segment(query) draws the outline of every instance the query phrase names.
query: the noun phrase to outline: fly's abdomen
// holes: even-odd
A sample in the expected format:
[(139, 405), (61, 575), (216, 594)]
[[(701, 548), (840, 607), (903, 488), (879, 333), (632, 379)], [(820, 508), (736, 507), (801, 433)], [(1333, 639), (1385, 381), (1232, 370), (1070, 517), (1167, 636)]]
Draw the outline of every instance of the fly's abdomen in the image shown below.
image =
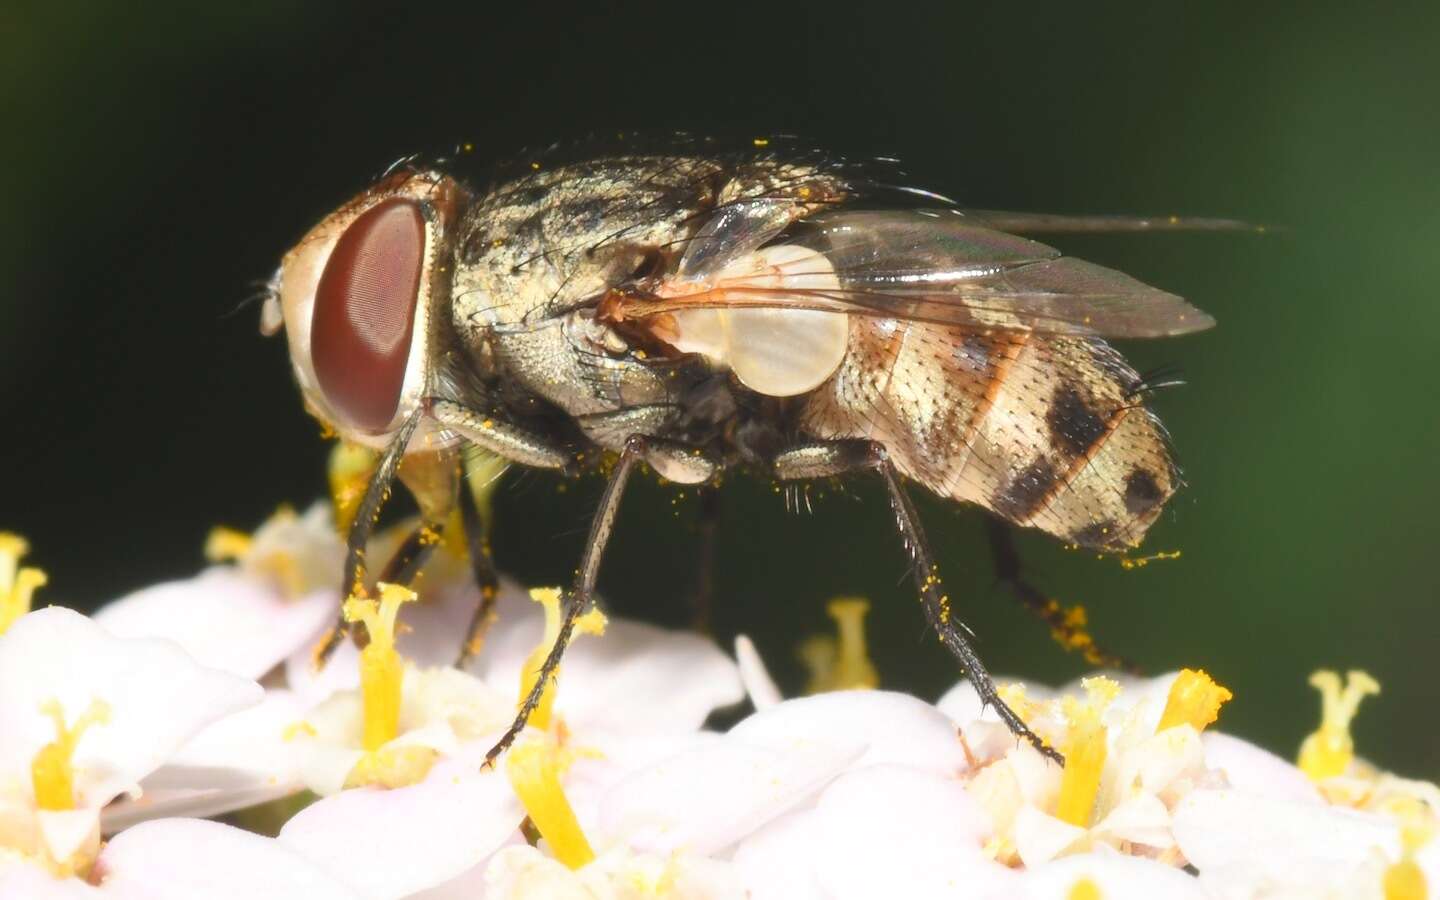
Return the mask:
[(852, 316), (849, 349), (840, 370), (809, 399), (802, 423), (807, 432), (819, 438), (868, 438), (885, 443), (900, 470), (942, 496), (980, 504), (1013, 523), (1037, 528), (1088, 547), (1122, 549), (1138, 543), (1174, 489), (1177, 478), (1161, 424), (1134, 394), (1139, 377), (1109, 346), (1098, 340), (1018, 332), (983, 333), (949, 326)]

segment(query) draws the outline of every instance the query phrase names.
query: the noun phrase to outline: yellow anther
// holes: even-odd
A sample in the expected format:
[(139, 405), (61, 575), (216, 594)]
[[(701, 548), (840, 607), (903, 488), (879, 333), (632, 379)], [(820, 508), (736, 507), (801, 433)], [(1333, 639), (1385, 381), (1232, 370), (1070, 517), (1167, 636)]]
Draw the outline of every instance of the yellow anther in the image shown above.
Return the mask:
[(1354, 748), (1350, 725), (1364, 697), (1379, 693), (1380, 685), (1364, 671), (1350, 670), (1343, 686), (1338, 673), (1328, 670), (1320, 670), (1311, 675), (1310, 684), (1322, 693), (1322, 721), (1318, 729), (1304, 740), (1299, 751), (1298, 766), (1313, 780), (1322, 780), (1343, 774), (1354, 758)]
[(48, 579), (44, 572), (36, 568), (19, 566), (19, 561), (29, 550), (28, 542), (18, 535), (7, 532), (0, 532), (0, 634), (4, 633), (12, 623), (31, 610), (35, 590), (46, 584)]
[(110, 707), (102, 700), (94, 699), (71, 727), (66, 725), (63, 708), (58, 700), (52, 699), (42, 705), (39, 711), (53, 721), (57, 735), (56, 740), (42, 747), (31, 762), (31, 776), (36, 805), (39, 809), (53, 811), (74, 810), (76, 805), (74, 785), (75, 775), (72, 763), (73, 754), (81, 738), (90, 727), (109, 723)]
[(207, 537), (203, 551), (206, 559), (212, 563), (216, 563), (241, 560), (249, 553), (253, 545), (253, 538), (246, 533), (226, 527), (220, 526), (212, 529)]
[(548, 740), (526, 742), (510, 750), (506, 763), (506, 772), (513, 789), (536, 828), (549, 845), (556, 858), (573, 871), (594, 860), (595, 855), (581, 828), (561, 785), (558, 749)]
[(869, 657), (864, 628), (864, 618), (870, 608), (867, 600), (856, 597), (840, 597), (831, 600), (827, 607), (828, 613), (836, 621), (837, 637), (812, 637), (802, 642), (798, 650), (799, 656), (812, 674), (806, 691), (813, 694), (830, 691), (856, 689), (873, 689), (879, 685), (878, 672)]
[(1085, 702), (1068, 696), (1062, 700), (1062, 711), (1067, 723), (1067, 731), (1061, 751), (1066, 759), (1055, 815), (1061, 820), (1076, 826), (1088, 827), (1093, 810), (1107, 753), (1107, 730), (1101, 720), (1106, 709), (1119, 694), (1120, 686), (1109, 678), (1098, 676), (1082, 680), (1087, 696)]
[(1073, 883), (1067, 894), (1067, 900), (1103, 900), (1103, 894), (1097, 884), (1088, 877), (1082, 877)]
[[(538, 680), (546, 659), (559, 636), (562, 620), (560, 605), (561, 592), (555, 588), (536, 588), (529, 591), (531, 599), (543, 606), (545, 620), (544, 632), (540, 641), (528, 657), (521, 671), (519, 696), (516, 708), (521, 707)], [(544, 688), (540, 701), (528, 719), (528, 724), (545, 730), (550, 727), (558, 668)], [(607, 621), (604, 615), (597, 609), (592, 609), (579, 617), (574, 625), (576, 634), (603, 634)]]
[(1217, 720), (1221, 705), (1233, 698), (1232, 692), (1219, 685), (1202, 670), (1181, 670), (1171, 687), (1163, 713), (1157, 728), (1157, 733), (1181, 724), (1187, 724), (1200, 731)]
[(361, 445), (341, 441), (332, 450), (328, 465), (328, 477), (336, 527), (342, 535), (348, 533), (357, 513), (371, 477), (378, 466), (379, 456), (377, 452)]
[(404, 668), (403, 660), (395, 649), (396, 620), (401, 604), (417, 599), (415, 593), (401, 586), (381, 583), (379, 602), (369, 598), (351, 597), (345, 603), (343, 609), (346, 622), (363, 622), (368, 638), (368, 645), (359, 653), (363, 711), (363, 749), (373, 752), (398, 735)]
[(1179, 559), (1182, 555), (1180, 550), (1174, 551), (1161, 551), (1144, 557), (1120, 557), (1118, 561), (1123, 569), (1132, 570), (1144, 567), (1152, 562)]

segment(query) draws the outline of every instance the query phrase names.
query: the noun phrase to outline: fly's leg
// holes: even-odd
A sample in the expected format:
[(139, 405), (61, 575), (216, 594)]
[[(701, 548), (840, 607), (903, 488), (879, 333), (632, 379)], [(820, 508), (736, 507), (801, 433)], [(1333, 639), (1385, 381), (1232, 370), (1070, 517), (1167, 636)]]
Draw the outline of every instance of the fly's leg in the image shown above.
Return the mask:
[[(379, 459), (365, 492), (358, 505), (347, 536), (347, 547), (342, 578), (342, 599), (363, 594), (365, 577), (365, 551), (381, 508), (388, 495), (405, 452), (422, 418), (423, 409), (418, 408), (403, 424)], [(346, 629), (346, 623), (342, 612), (333, 628), (315, 649), (314, 656), (317, 666), (325, 663), (334, 651)]]
[[(463, 482), (460, 487), (460, 509), (468, 546), (468, 553), (474, 578), (480, 593), (480, 601), (473, 614), (456, 665), (462, 667), (479, 652), (485, 635), (495, 618), (494, 611), (498, 596), (498, 577), (491, 554), (489, 510), (482, 510), (470, 478), (476, 474), (474, 466), (467, 462)], [(498, 473), (489, 476), (492, 480), (501, 477)], [(489, 484), (480, 487), (488, 490)]]
[(525, 726), (552, 680), (574, 631), (575, 623), (590, 603), (603, 554), (611, 534), (626, 484), (636, 465), (643, 460), (659, 471), (681, 471), (698, 477), (702, 470), (712, 473), (718, 469), (718, 463), (692, 448), (666, 441), (635, 435), (628, 438), (607, 482), (591, 525), (573, 587), (567, 594), (565, 613), (557, 637), (542, 665), (535, 682), (511, 725), (486, 755), (484, 766), (489, 767), (512, 743)]
[(1014, 542), (1013, 529), (1006, 523), (992, 516), (987, 518), (987, 528), (995, 571), (998, 579), (1023, 606), (1047, 624), (1057, 642), (1067, 649), (1080, 651), (1088, 663), (1139, 675), (1140, 667), (1124, 657), (1110, 653), (1097, 645), (1085, 625), (1083, 614), (1077, 615), (1043, 593), (1024, 577), (1020, 558)]
[(779, 454), (774, 463), (775, 475), (782, 480), (825, 478), (865, 470), (877, 473), (885, 485), (900, 534), (914, 564), (914, 575), (928, 622), (946, 648), (957, 658), (984, 704), (993, 708), (1012, 733), (1028, 741), (1044, 756), (1062, 765), (1064, 758), (1034, 733), (1000, 697), (994, 681), (967, 637), (967, 629), (954, 618), (949, 597), (943, 591), (935, 562), (916, 512), (883, 445), (872, 441), (852, 440), (800, 446)]
[[(570, 470), (573, 464), (568, 452), (497, 416), (488, 416), (450, 401), (431, 398), (423, 401), (399, 429), (379, 459), (364, 494), (357, 507), (347, 538), (347, 550), (341, 582), (345, 597), (363, 595), (366, 571), (365, 552), (381, 509), (388, 496), (410, 443), (422, 420), (428, 418), (469, 441), (508, 459), (535, 467)], [(333, 629), (314, 651), (316, 665), (323, 665), (334, 651), (346, 629), (343, 612)], [(418, 496), (425, 517), (426, 495), (422, 491)]]

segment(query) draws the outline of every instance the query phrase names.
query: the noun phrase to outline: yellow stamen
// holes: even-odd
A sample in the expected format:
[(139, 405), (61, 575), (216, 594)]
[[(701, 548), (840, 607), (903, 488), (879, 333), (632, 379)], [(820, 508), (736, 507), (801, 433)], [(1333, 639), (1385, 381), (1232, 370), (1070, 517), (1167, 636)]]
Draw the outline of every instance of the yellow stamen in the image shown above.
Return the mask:
[[(554, 588), (536, 588), (529, 591), (531, 599), (543, 606), (545, 621), (544, 632), (541, 639), (522, 667), (517, 708), (523, 705), (538, 680), (546, 659), (559, 636), (562, 620), (560, 605), (561, 592)], [(549, 729), (558, 678), (558, 668), (544, 688), (540, 701), (528, 720), (528, 724), (543, 729)], [(603, 634), (607, 619), (597, 608), (582, 614), (576, 621), (575, 630), (577, 634)]]
[(28, 542), (18, 535), (7, 532), (0, 532), (0, 634), (4, 633), (12, 623), (31, 610), (35, 590), (47, 583), (47, 577), (43, 571), (29, 567), (19, 567), (19, 561), (29, 550)]
[(328, 465), (328, 477), (337, 531), (343, 535), (348, 533), (357, 513), (371, 477), (378, 465), (380, 455), (372, 449), (342, 440), (332, 450)]
[(1385, 900), (1426, 900), (1429, 896), (1426, 878), (1421, 868), (1413, 859), (1406, 858), (1387, 867), (1382, 881)]
[(1380, 685), (1365, 672), (1356, 670), (1349, 671), (1343, 687), (1339, 676), (1335, 671), (1321, 670), (1311, 675), (1310, 684), (1319, 690), (1322, 696), (1322, 721), (1318, 729), (1304, 740), (1299, 751), (1298, 766), (1313, 780), (1318, 781), (1343, 774), (1354, 758), (1354, 748), (1350, 725), (1364, 697), (1379, 693)]
[(109, 723), (109, 705), (95, 698), (72, 726), (66, 726), (63, 709), (58, 700), (52, 699), (41, 706), (40, 712), (53, 720), (57, 735), (56, 740), (42, 747), (32, 760), (31, 775), (36, 805), (40, 810), (63, 811), (75, 809), (76, 803), (72, 757), (80, 739), (91, 726)]
[(1069, 696), (1062, 699), (1062, 710), (1067, 723), (1067, 733), (1061, 750), (1066, 759), (1055, 815), (1064, 822), (1087, 828), (1092, 814), (1107, 753), (1107, 731), (1101, 720), (1103, 713), (1119, 694), (1120, 686), (1109, 678), (1099, 676), (1082, 680), (1087, 696), (1085, 702)]
[(253, 545), (253, 540), (251, 536), (243, 532), (223, 526), (217, 526), (210, 531), (204, 546), (204, 556), (209, 562), (216, 563), (241, 560), (249, 553)]
[(545, 839), (557, 859), (573, 871), (594, 860), (595, 855), (579, 824), (560, 783), (556, 748), (548, 741), (529, 741), (510, 750), (506, 765), (507, 775), (516, 794), (536, 828)]
[(368, 636), (368, 645), (359, 653), (363, 711), (363, 749), (373, 752), (398, 735), (404, 668), (403, 660), (395, 649), (396, 618), (401, 604), (417, 599), (415, 593), (399, 585), (379, 584), (380, 600), (352, 597), (346, 601), (343, 610), (346, 622), (363, 622)]
[(1103, 900), (1103, 894), (1094, 881), (1087, 877), (1082, 877), (1073, 883), (1067, 895), (1067, 900)]
[(805, 691), (810, 694), (853, 689), (874, 689), (879, 683), (878, 672), (869, 657), (864, 627), (864, 618), (870, 608), (867, 600), (857, 597), (839, 597), (828, 602), (827, 611), (836, 624), (837, 636), (812, 636), (802, 641), (797, 649), (797, 656), (811, 674)]
[(1170, 689), (1166, 705), (1157, 728), (1157, 733), (1178, 725), (1188, 724), (1199, 732), (1217, 720), (1221, 705), (1233, 698), (1232, 692), (1217, 683), (1202, 670), (1185, 669), (1180, 672)]

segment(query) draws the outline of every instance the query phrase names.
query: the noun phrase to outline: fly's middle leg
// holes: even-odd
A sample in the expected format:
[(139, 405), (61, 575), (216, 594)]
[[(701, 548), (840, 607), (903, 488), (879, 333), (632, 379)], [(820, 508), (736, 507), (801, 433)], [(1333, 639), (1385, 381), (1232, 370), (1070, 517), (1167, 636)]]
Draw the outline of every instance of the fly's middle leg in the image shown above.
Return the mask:
[(957, 658), (984, 704), (993, 708), (1012, 733), (1027, 740), (1043, 755), (1062, 765), (1064, 758), (1033, 732), (999, 695), (996, 685), (971, 643), (968, 630), (954, 615), (950, 598), (944, 591), (933, 556), (918, 516), (883, 445), (873, 441), (844, 440), (798, 446), (779, 454), (774, 461), (774, 473), (781, 480), (821, 478), (868, 470), (879, 475), (886, 488), (898, 530), (913, 563), (915, 580), (928, 621), (945, 647)]

